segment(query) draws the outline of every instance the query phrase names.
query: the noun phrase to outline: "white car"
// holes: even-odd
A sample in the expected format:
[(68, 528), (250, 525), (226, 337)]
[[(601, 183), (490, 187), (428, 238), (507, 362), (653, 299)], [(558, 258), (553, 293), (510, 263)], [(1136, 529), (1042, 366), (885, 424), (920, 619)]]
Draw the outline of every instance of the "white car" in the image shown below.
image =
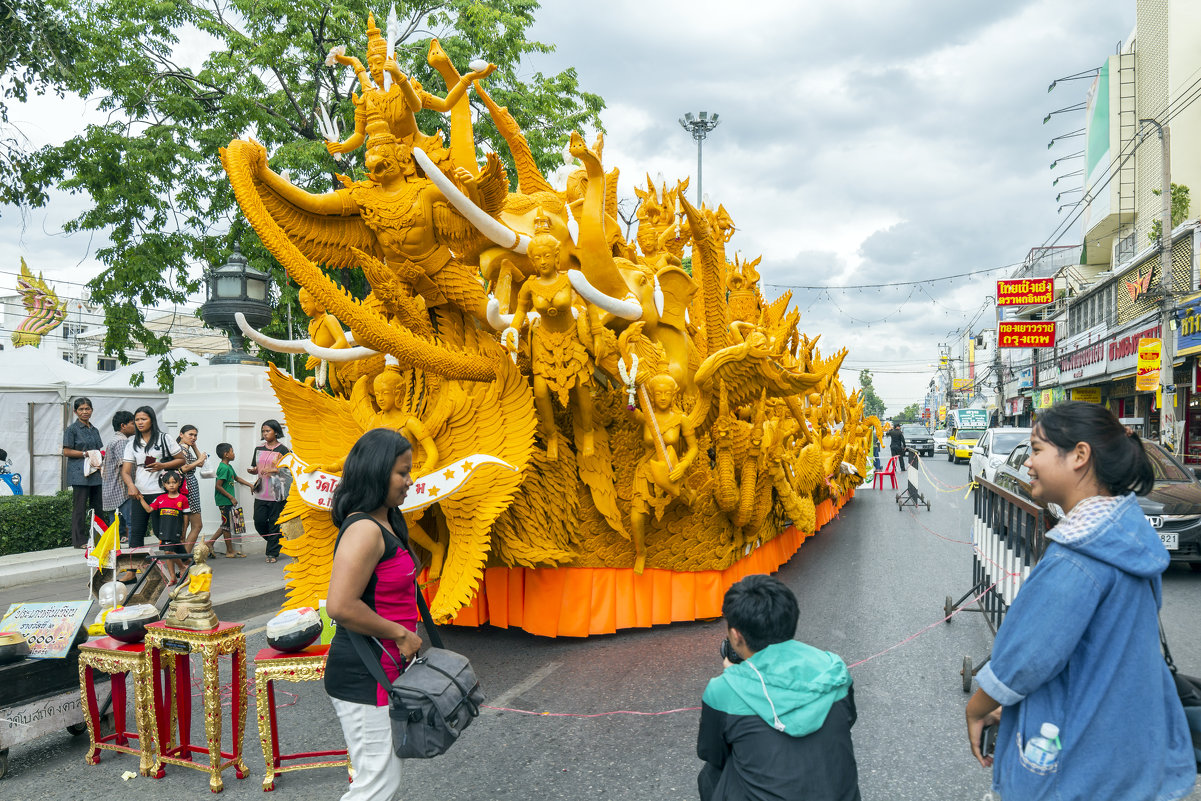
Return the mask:
[(945, 453), (947, 449), (948, 433), (945, 428), (934, 432), (933, 437), (935, 444), (935, 453)]
[(986, 430), (972, 450), (968, 468), (970, 481), (977, 477), (990, 481), (995, 479), (997, 469), (1006, 459), (1015, 447), (1029, 440), (1031, 432), (1030, 428), (1005, 427)]

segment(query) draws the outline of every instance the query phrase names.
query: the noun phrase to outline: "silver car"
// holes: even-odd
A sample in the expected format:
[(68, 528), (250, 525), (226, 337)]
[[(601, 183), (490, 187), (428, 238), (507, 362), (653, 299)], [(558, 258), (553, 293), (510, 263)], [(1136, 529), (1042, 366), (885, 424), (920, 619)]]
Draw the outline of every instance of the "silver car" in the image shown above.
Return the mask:
[(972, 450), (968, 466), (969, 482), (977, 476), (994, 482), (997, 469), (1017, 446), (1030, 440), (1031, 428), (1002, 427), (986, 430)]
[(945, 428), (937, 430), (933, 433), (933, 437), (935, 444), (935, 453), (946, 453), (947, 449), (948, 433)]

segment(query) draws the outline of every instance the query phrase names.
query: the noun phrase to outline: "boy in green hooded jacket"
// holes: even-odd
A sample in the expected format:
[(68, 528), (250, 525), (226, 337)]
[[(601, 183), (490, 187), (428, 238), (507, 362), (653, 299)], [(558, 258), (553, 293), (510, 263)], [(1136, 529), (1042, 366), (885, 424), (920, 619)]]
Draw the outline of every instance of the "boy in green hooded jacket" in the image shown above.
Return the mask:
[(728, 631), (727, 666), (721, 675), (711, 680), (704, 691), (697, 754), (706, 763), (697, 780), (701, 799), (727, 801), (789, 799), (812, 801), (859, 801), (857, 770), (850, 730), (856, 719), (852, 681), (841, 657), (794, 640), (799, 613), (796, 597), (786, 585), (769, 575), (751, 575), (734, 584), (725, 595), (722, 608)]

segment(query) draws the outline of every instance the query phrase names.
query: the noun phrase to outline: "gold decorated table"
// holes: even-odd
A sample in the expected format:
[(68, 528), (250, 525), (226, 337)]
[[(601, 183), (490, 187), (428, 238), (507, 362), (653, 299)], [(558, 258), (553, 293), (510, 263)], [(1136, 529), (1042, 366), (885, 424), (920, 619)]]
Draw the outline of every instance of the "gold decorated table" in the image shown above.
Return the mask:
[[(145, 642), (150, 655), (154, 695), (153, 711), (159, 742), (166, 742), (169, 735), (170, 686), (156, 679), (163, 662), (173, 662), (174, 690), (174, 711), (178, 720), (179, 744), (158, 749), (154, 769), (155, 777), (161, 777), (163, 765), (175, 765), (209, 771), (209, 788), (214, 793), (223, 791), (222, 771), (232, 766), (239, 780), (249, 775), (242, 754), (247, 698), (245, 637), (242, 623), (220, 623), (213, 629), (201, 631), (171, 628), (161, 621), (148, 625)], [(205, 747), (192, 745), (190, 728), (192, 708), (192, 692), (190, 674), (190, 656), (199, 652), (202, 662), (203, 707), (207, 742)], [(218, 661), (223, 654), (231, 656), (231, 690), (230, 695), (231, 751), (221, 751), (222, 717), (222, 696)], [(208, 764), (193, 762), (193, 754), (208, 755)]]
[[(107, 636), (79, 645), (79, 668), (81, 697), (90, 744), (85, 760), (90, 766), (100, 762), (100, 749), (140, 755), (139, 771), (144, 777), (151, 774), (156, 752), (156, 725), (153, 710), (154, 688), (150, 662), (144, 643), (127, 644)], [(95, 683), (97, 673), (109, 674), (113, 709), (114, 733), (100, 735), (100, 716)], [(133, 677), (135, 716), (138, 732), (126, 731), (126, 678)], [(170, 723), (168, 719), (165, 737), (170, 737)], [(130, 746), (130, 740), (137, 740), (137, 747)]]
[[(270, 648), (261, 649), (255, 656), (255, 685), (257, 716), (261, 743), (266, 765), (266, 772), (263, 782), (263, 791), (273, 791), (275, 775), (286, 772), (325, 767), (350, 767), (346, 749), (304, 752), (289, 754), (280, 753), (274, 691), (274, 682), (279, 680), (292, 682), (319, 681), (323, 679), (329, 645), (314, 645), (297, 652), (283, 652)], [(283, 766), (283, 762), (299, 759), (321, 760)], [(333, 760), (322, 758), (339, 757)]]

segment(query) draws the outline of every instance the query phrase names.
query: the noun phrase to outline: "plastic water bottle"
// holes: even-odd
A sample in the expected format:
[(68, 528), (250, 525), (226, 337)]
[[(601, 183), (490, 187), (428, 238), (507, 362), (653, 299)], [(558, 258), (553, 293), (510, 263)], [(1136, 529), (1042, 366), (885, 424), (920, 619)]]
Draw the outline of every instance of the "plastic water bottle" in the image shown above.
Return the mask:
[(1051, 768), (1058, 759), (1061, 749), (1058, 726), (1045, 721), (1040, 727), (1040, 736), (1031, 738), (1027, 741), (1023, 751), (1023, 756), (1026, 761), (1043, 768)]

